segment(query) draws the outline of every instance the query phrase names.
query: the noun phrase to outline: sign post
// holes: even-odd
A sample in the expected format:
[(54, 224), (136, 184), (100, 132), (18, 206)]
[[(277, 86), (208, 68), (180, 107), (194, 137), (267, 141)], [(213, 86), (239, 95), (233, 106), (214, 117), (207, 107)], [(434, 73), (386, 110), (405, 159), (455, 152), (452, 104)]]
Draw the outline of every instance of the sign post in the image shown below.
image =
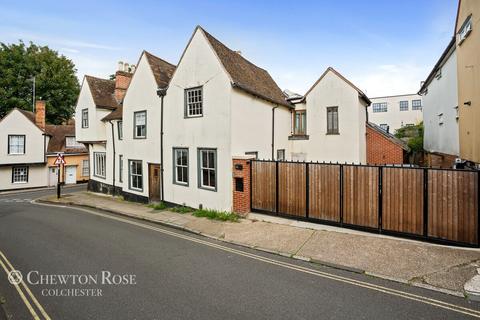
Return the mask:
[(61, 180), (60, 176), (61, 170), (61, 165), (64, 168), (66, 162), (65, 161), (63, 154), (59, 153), (58, 153), (55, 161), (54, 164), (57, 165), (57, 199), (59, 199), (61, 195)]

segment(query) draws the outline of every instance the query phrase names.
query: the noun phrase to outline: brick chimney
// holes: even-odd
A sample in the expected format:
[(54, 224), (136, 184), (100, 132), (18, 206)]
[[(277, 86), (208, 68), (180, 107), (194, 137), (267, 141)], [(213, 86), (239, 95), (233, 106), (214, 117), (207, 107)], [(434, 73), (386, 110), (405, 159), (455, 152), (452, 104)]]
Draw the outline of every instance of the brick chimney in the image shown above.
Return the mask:
[(130, 71), (128, 63), (119, 62), (119, 70), (116, 72), (115, 77), (115, 97), (119, 103), (120, 102), (122, 101), (125, 95), (127, 89), (129, 85), (132, 78), (133, 73)]
[(44, 128), (45, 130), (45, 124), (46, 106), (45, 101), (41, 100), (37, 100), (35, 106), (35, 124), (43, 130)]

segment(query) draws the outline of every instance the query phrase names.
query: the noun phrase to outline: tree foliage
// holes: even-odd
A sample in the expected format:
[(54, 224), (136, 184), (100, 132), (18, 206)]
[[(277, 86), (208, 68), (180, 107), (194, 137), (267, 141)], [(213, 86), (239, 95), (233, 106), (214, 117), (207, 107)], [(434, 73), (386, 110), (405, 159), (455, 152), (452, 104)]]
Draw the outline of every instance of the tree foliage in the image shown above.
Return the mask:
[(413, 126), (405, 126), (395, 131), (395, 136), (407, 142), (407, 144), (413, 152), (418, 151), (423, 151), (423, 139), (424, 131), (423, 122)]
[(71, 60), (46, 46), (38, 46), (30, 42), (28, 46), (22, 40), (17, 44), (10, 44), (0, 43), (0, 117), (4, 116), (15, 107), (32, 111), (32, 94), (33, 82), (31, 78), (35, 77), (36, 91), (36, 100), (41, 99), (46, 101), (46, 121), (53, 124), (59, 124), (66, 120), (70, 119), (74, 111), (76, 101), (79, 91), (79, 85), (74, 64)]

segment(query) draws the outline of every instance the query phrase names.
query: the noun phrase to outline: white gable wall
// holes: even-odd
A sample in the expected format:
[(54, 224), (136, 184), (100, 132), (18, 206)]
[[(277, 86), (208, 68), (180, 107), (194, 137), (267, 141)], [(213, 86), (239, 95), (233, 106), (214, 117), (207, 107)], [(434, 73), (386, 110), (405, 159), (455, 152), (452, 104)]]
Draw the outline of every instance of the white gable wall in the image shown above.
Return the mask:
[[(75, 110), (75, 121), (77, 141), (81, 142), (106, 141), (105, 123), (100, 120), (112, 111), (104, 109), (101, 109), (96, 107), (87, 81), (84, 79)], [(88, 107), (88, 114), (89, 124), (88, 128), (82, 128), (82, 110)]]
[(430, 152), (438, 152), (453, 155), (459, 155), (459, 133), (457, 115), (457, 108), (458, 102), (457, 91), (457, 65), (456, 52), (455, 50), (442, 67), (441, 72), (442, 76), (438, 79), (434, 78), (428, 86), (428, 93), (423, 96), (424, 138), (424, 149)]
[[(160, 121), (161, 117), (160, 108), (160, 98), (156, 95), (157, 85), (155, 79), (147, 60), (145, 54), (143, 54), (136, 69), (131, 81), (123, 102), (123, 144), (126, 146), (123, 151), (124, 165), (124, 176), (123, 191), (148, 197), (148, 163), (160, 164)], [(142, 160), (143, 176), (143, 191), (130, 189), (128, 181), (129, 181), (129, 160)], [(146, 121), (147, 125), (146, 132), (146, 139), (134, 139), (134, 112), (147, 110)], [(117, 159), (119, 154), (117, 151)]]
[[(303, 154), (304, 161), (321, 161), (366, 163), (366, 110), (364, 105), (359, 98), (358, 92), (342, 79), (330, 70), (315, 87), (307, 95), (305, 104), (300, 103), (296, 105), (296, 110), (307, 109), (306, 135), (310, 136), (308, 140), (291, 140), (292, 159), (294, 154)], [(327, 134), (327, 107), (334, 107), (338, 106), (339, 131), (339, 135), (331, 135)]]
[[(196, 207), (202, 204), (204, 208), (210, 208), (222, 210), (231, 210), (232, 204), (232, 190), (231, 171), (232, 163), (230, 143), (231, 139), (231, 133), (230, 126), (232, 89), (229, 78), (206, 39), (201, 30), (197, 29), (180, 62), (170, 83), (167, 95), (165, 99), (165, 114), (164, 157), (165, 169), (164, 173), (165, 201)], [(198, 161), (197, 156), (198, 148), (215, 148), (217, 152), (217, 192), (198, 188)], [(183, 147), (189, 149), (189, 186), (173, 184), (173, 147)], [(185, 88), (203, 86), (203, 116), (196, 118), (184, 118), (185, 96)]]

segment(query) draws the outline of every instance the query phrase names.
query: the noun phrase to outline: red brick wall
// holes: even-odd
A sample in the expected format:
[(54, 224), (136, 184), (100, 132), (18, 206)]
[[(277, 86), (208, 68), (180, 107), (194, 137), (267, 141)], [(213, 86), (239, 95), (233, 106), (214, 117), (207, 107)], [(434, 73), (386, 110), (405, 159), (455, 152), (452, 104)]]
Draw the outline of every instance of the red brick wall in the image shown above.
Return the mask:
[[(235, 159), (235, 157), (232, 161), (233, 163), (232, 168), (233, 200), (233, 211), (238, 214), (245, 215), (251, 211), (250, 204), (250, 159)], [(243, 178), (243, 192), (236, 191), (236, 182), (235, 178)], [(237, 164), (238, 165), (242, 165), (242, 169), (240, 170), (235, 168)]]
[(132, 74), (122, 71), (117, 71), (115, 77), (116, 75), (115, 82), (115, 97), (118, 101), (122, 101), (125, 95), (127, 89), (129, 85), (132, 78)]
[(45, 127), (46, 119), (45, 121), (46, 115), (46, 102), (42, 100), (37, 100), (35, 106), (35, 124), (39, 127), (43, 129), (45, 129)]
[(397, 144), (396, 144), (373, 129), (367, 126), (366, 130), (367, 148), (367, 164), (404, 164), (404, 150)]

